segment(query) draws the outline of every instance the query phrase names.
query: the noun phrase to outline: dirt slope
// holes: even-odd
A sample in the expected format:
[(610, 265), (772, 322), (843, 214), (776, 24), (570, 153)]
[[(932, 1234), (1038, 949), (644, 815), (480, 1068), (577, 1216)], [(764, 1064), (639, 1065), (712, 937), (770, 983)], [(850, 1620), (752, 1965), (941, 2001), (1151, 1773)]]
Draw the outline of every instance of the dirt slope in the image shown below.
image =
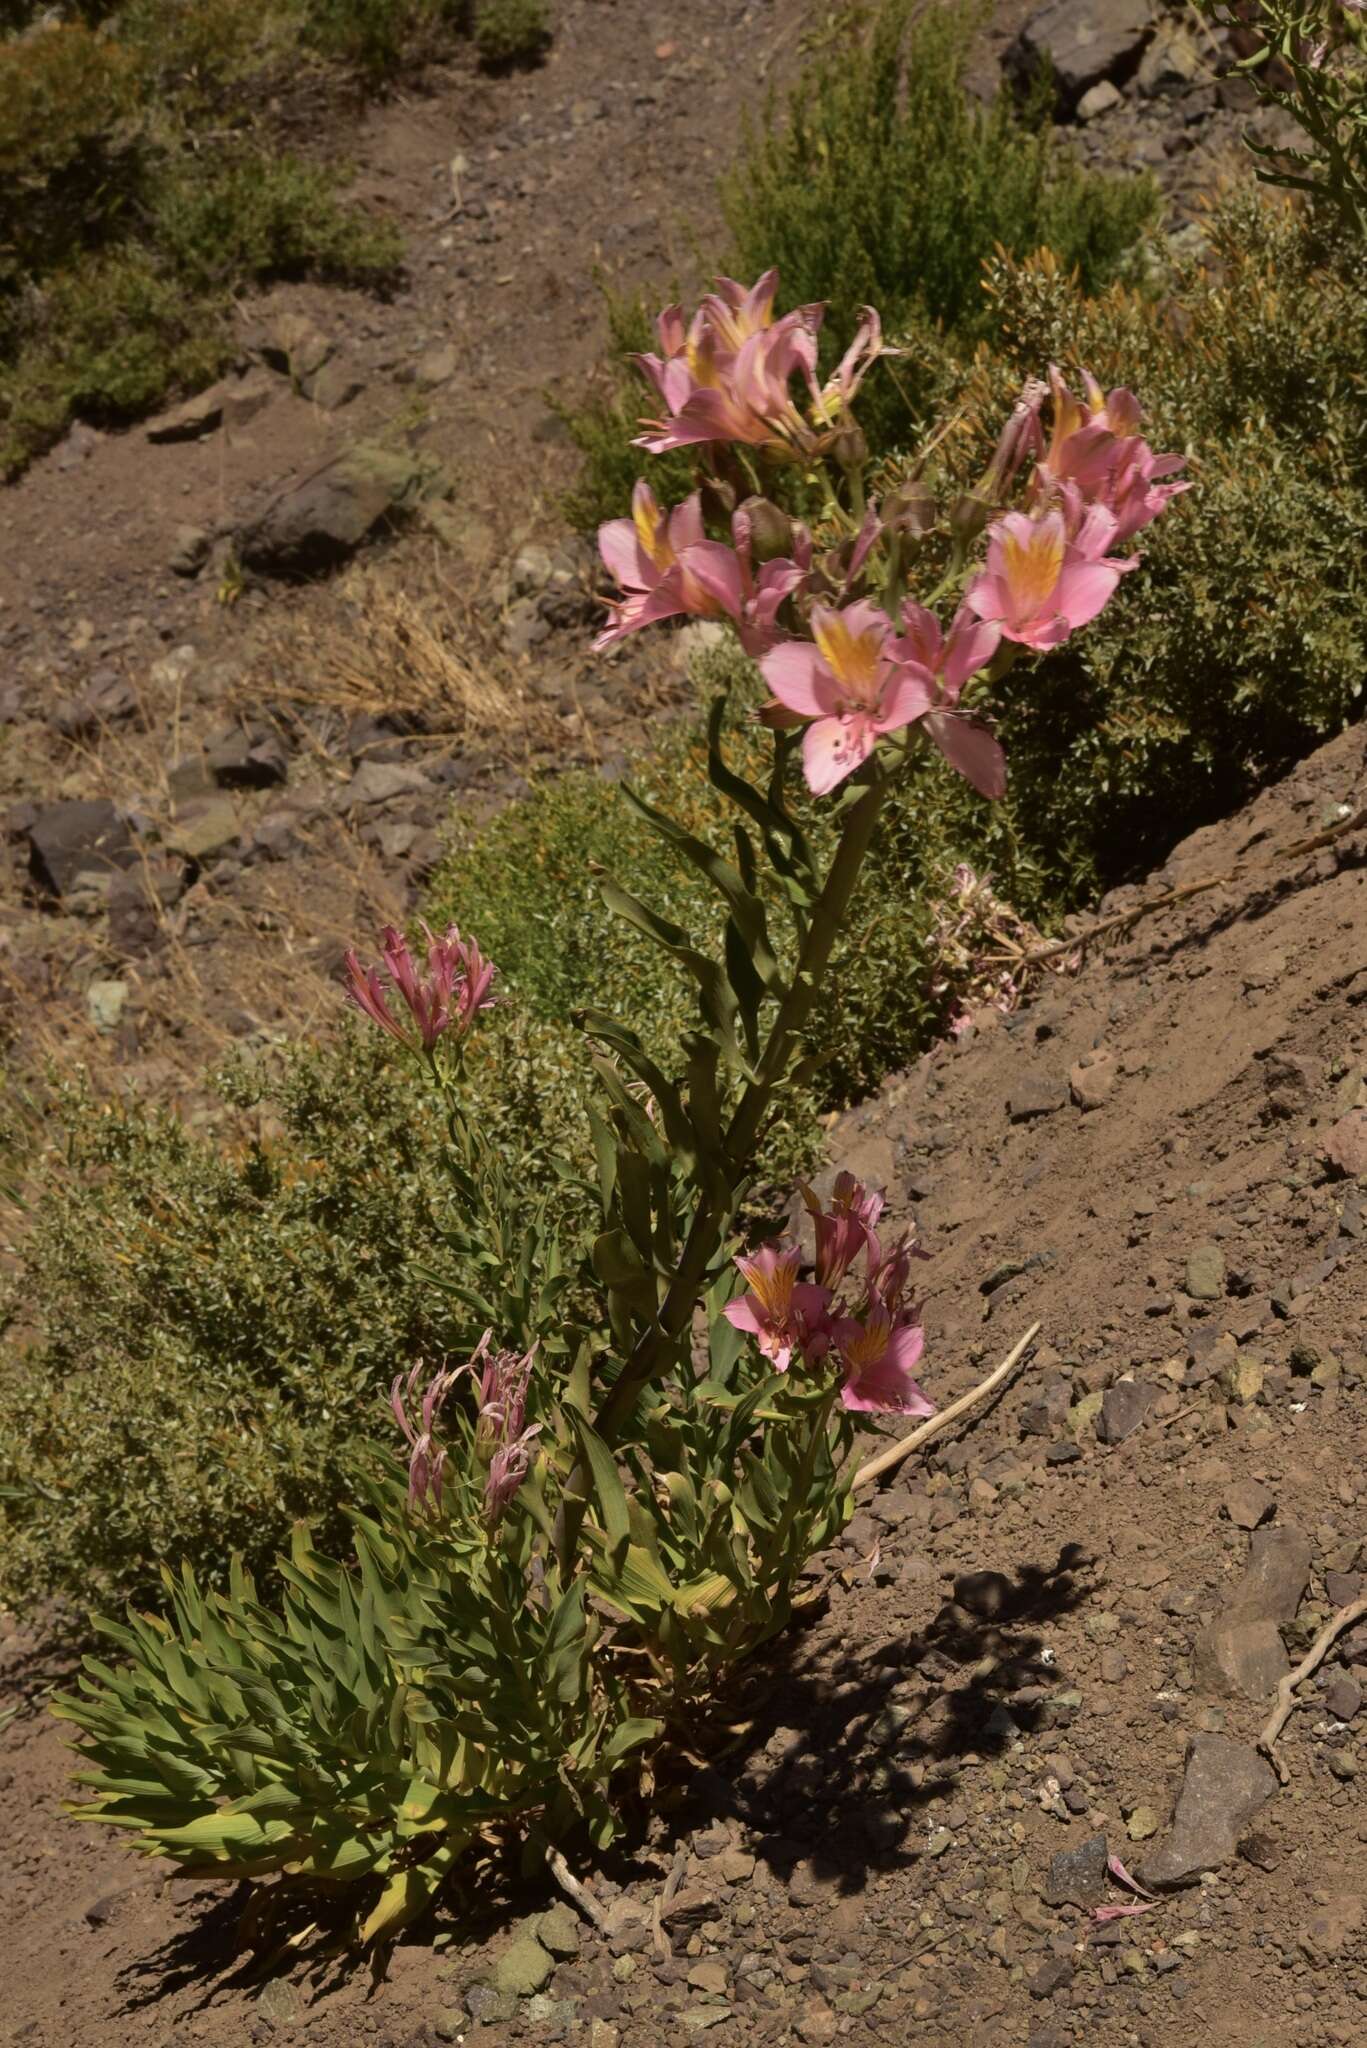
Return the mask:
[[(915, 1209), (929, 1248), (926, 1382), (942, 1402), (968, 1387), (1037, 1319), (1041, 1347), (989, 1414), (871, 1498), (817, 1577), (830, 1600), (735, 1703), (750, 1730), (595, 1890), (612, 1915), (608, 1937), (550, 1923), (565, 1954), (531, 1998), (492, 1986), (508, 1927), (473, 1948), (402, 1948), (389, 1980), (251, 1981), (227, 1949), (234, 1902), (131, 1863), (110, 1840), (52, 1820), (65, 1766), (54, 1724), (26, 1713), (6, 1737), (4, 1905), (10, 2037), (43, 2048), (293, 2040), (317, 2044), (554, 2041), (653, 2048), (681, 2031), (736, 2042), (964, 2043), (1346, 2048), (1367, 2038), (1367, 1828), (1360, 1793), (1367, 1625), (1342, 1638), (1280, 1741), (1285, 1789), (1251, 1748), (1280, 1673), (1328, 1613), (1367, 1585), (1362, 1183), (1326, 1175), (1321, 1148), (1367, 1099), (1367, 831), (1289, 861), (1278, 851), (1367, 803), (1367, 734), (1358, 728), (1325, 748), (1240, 816), (1189, 839), (1138, 896), (1242, 866), (1241, 879), (1140, 925), (1029, 1009), (931, 1055), (833, 1133), (832, 1157), (887, 1183), (896, 1210)], [(1153, 1912), (1097, 1926), (1081, 1901), (1101, 1898), (1099, 1834), (1133, 1871), (1184, 1879)], [(673, 1871), (666, 1957), (652, 1943), (649, 1914)], [(18, 1635), (7, 1646), (12, 1677), (37, 1681)], [(1184, 1827), (1167, 1826), (1185, 1777)]]

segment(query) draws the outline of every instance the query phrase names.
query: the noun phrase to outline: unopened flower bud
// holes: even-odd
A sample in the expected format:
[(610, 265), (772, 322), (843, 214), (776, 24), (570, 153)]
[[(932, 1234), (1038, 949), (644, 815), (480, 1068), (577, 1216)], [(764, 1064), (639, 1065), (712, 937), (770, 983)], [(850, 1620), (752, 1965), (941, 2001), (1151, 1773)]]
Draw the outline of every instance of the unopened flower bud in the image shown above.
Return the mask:
[(974, 493), (961, 493), (951, 502), (948, 515), (950, 528), (955, 539), (966, 548), (972, 545), (984, 530), (991, 515), (992, 505)]
[(924, 483), (916, 478), (899, 485), (882, 500), (881, 511), (885, 528), (910, 536), (922, 536), (934, 527), (938, 514), (938, 506), (934, 495)]
[(862, 431), (852, 419), (842, 426), (832, 441), (832, 452), (837, 463), (848, 472), (860, 470), (867, 464), (869, 453), (868, 444)]
[(748, 535), (751, 555), (755, 562), (762, 564), (775, 559), (792, 557), (794, 547), (794, 536), (792, 522), (782, 509), (763, 496), (751, 496), (738, 508), (737, 521), (743, 523)]

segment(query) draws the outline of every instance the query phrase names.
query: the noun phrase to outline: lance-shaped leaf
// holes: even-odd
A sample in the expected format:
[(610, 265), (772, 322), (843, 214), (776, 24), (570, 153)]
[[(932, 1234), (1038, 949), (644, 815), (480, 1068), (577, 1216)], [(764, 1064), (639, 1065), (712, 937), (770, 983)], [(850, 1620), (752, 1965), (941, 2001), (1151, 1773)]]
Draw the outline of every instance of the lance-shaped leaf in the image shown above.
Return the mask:
[(780, 995), (784, 992), (783, 979), (769, 937), (765, 904), (736, 868), (705, 841), (696, 837), (638, 795), (629, 785), (623, 785), (623, 797), (638, 816), (696, 867), (711, 882), (730, 908), (731, 919), (762, 987)]

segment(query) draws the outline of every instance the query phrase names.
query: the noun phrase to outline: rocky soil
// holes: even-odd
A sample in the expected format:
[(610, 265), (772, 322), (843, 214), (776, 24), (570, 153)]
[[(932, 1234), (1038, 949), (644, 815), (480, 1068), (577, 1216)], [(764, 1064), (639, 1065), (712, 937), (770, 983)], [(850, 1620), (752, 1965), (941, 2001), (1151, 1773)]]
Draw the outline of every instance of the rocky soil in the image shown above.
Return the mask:
[[(298, 2043), (649, 2048), (676, 2037), (761, 2042), (1349, 2048), (1367, 2038), (1367, 1831), (1361, 1802), (1367, 1626), (1340, 1638), (1275, 1746), (1286, 1784), (1254, 1745), (1281, 1678), (1329, 1614), (1365, 1587), (1363, 1183), (1367, 1178), (1367, 832), (1287, 855), (1367, 802), (1364, 734), (1352, 731), (1103, 912), (1209, 875), (1233, 878), (1093, 947), (1084, 969), (1008, 1020), (992, 1015), (840, 1121), (831, 1148), (917, 1217), (929, 1249), (927, 1384), (942, 1403), (971, 1386), (1037, 1320), (1038, 1346), (990, 1410), (888, 1479), (812, 1574), (812, 1611), (725, 1709), (738, 1730), (661, 1798), (620, 1860), (584, 1873), (604, 1925), (516, 1888), (396, 1951), (388, 1977), (254, 1973), (231, 1946), (240, 1900), (130, 1860), (115, 1841), (55, 1820), (70, 1764), (41, 1700), (67, 1654), (15, 1620), (0, 1645), (15, 1720), (0, 1735), (7, 1995), (0, 2037), (42, 2048)], [(245, 307), (239, 371), (162, 422), (110, 437), (79, 428), (0, 503), (0, 796), (9, 802), (0, 963), (16, 1065), (51, 1046), (165, 1100), (183, 1099), (216, 1046), (310, 1026), (332, 1004), (340, 946), (416, 899), (454, 800), (478, 812), (571, 758), (616, 768), (684, 689), (668, 638), (591, 660), (592, 563), (553, 513), (569, 464), (543, 392), (586, 373), (602, 340), (591, 267), (629, 283), (682, 274), (715, 227), (713, 181), (746, 104), (797, 61), (803, 9), (697, 0), (687, 30), (647, 0), (565, 0), (544, 69), (478, 86), (458, 67), (369, 115), (349, 142), (359, 185), (406, 223), (410, 281), (390, 305), (283, 289)], [(1242, 124), (1241, 90), (1190, 16), (1130, 0), (1009, 4), (983, 40), (984, 89), (1027, 43), (1051, 50), (1067, 133), (1091, 157), (1158, 168), (1184, 234)], [(1106, 1876), (1109, 1852), (1159, 1896), (1145, 1913), (1098, 1921), (1097, 1906), (1139, 1900)]]

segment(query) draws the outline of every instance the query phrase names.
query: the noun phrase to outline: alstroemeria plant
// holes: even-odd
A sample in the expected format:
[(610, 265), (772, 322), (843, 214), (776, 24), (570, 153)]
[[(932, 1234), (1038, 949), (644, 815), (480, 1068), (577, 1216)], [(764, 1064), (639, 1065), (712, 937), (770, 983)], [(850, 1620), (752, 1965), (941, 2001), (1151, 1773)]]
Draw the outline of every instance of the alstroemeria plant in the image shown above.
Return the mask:
[[(1137, 562), (1126, 546), (1184, 487), (1141, 436), (1135, 398), (1083, 379), (1079, 400), (1056, 369), (1023, 391), (977, 489), (941, 506), (918, 457), (880, 494), (856, 416), (860, 385), (888, 350), (873, 311), (823, 378), (820, 306), (779, 313), (774, 272), (749, 289), (725, 279), (691, 317), (669, 308), (644, 369), (656, 403), (640, 445), (696, 452), (698, 487), (671, 509), (642, 481), (599, 545), (616, 590), (599, 646), (685, 615), (730, 624), (768, 687), (769, 774), (753, 783), (727, 758), (725, 701), (711, 710), (707, 776), (735, 813), (726, 847), (706, 842), (623, 786), (623, 800), (716, 892), (718, 931), (686, 933), (611, 877), (604, 898), (695, 985), (698, 1014), (668, 1072), (626, 1020), (591, 1011), (581, 1020), (602, 1100), (589, 1116), (596, 1184), (558, 1168), (583, 1205), (585, 1236), (563, 1247), (462, 1104), (466, 1059), (498, 1056), (478, 1028), (493, 1000), (494, 970), (469, 935), (425, 931), (425, 966), (396, 929), (383, 933), (379, 966), (346, 959), (349, 1002), (411, 1057), (441, 1096), (452, 1194), (420, 1255), (450, 1330), (441, 1361), (398, 1369), (388, 1392), (393, 1472), (356, 1511), (354, 1555), (323, 1561), (302, 1534), (270, 1604), (235, 1570), (225, 1590), (167, 1578), (173, 1618), (105, 1624), (129, 1659), (118, 1671), (96, 1664), (60, 1710), (82, 1730), (90, 1814), (131, 1830), (140, 1847), (202, 1875), (270, 1883), (258, 1919), (302, 1887), (325, 1905), (349, 1895), (359, 1942), (382, 1945), (425, 1909), (450, 1871), (512, 1834), (534, 1860), (559, 1841), (612, 1839), (620, 1781), (676, 1732), (697, 1749), (717, 1674), (787, 1623), (806, 1560), (833, 1542), (849, 1513), (857, 1430), (932, 1412), (921, 1374), (932, 1352), (911, 1282), (922, 1248), (886, 1231), (882, 1193), (840, 1173), (826, 1201), (801, 1188), (811, 1246), (754, 1224), (756, 1151), (804, 1072), (808, 1035), (888, 793), (911, 772), (958, 772), (988, 800), (1002, 795), (1008, 769), (991, 715), (1013, 660), (1050, 652), (1095, 617)], [(972, 961), (996, 906), (965, 870), (945, 919), (944, 957)], [(831, 860), (820, 864), (791, 802), (799, 775), (839, 823)], [(810, 521), (789, 515), (768, 488), (797, 474)]]

